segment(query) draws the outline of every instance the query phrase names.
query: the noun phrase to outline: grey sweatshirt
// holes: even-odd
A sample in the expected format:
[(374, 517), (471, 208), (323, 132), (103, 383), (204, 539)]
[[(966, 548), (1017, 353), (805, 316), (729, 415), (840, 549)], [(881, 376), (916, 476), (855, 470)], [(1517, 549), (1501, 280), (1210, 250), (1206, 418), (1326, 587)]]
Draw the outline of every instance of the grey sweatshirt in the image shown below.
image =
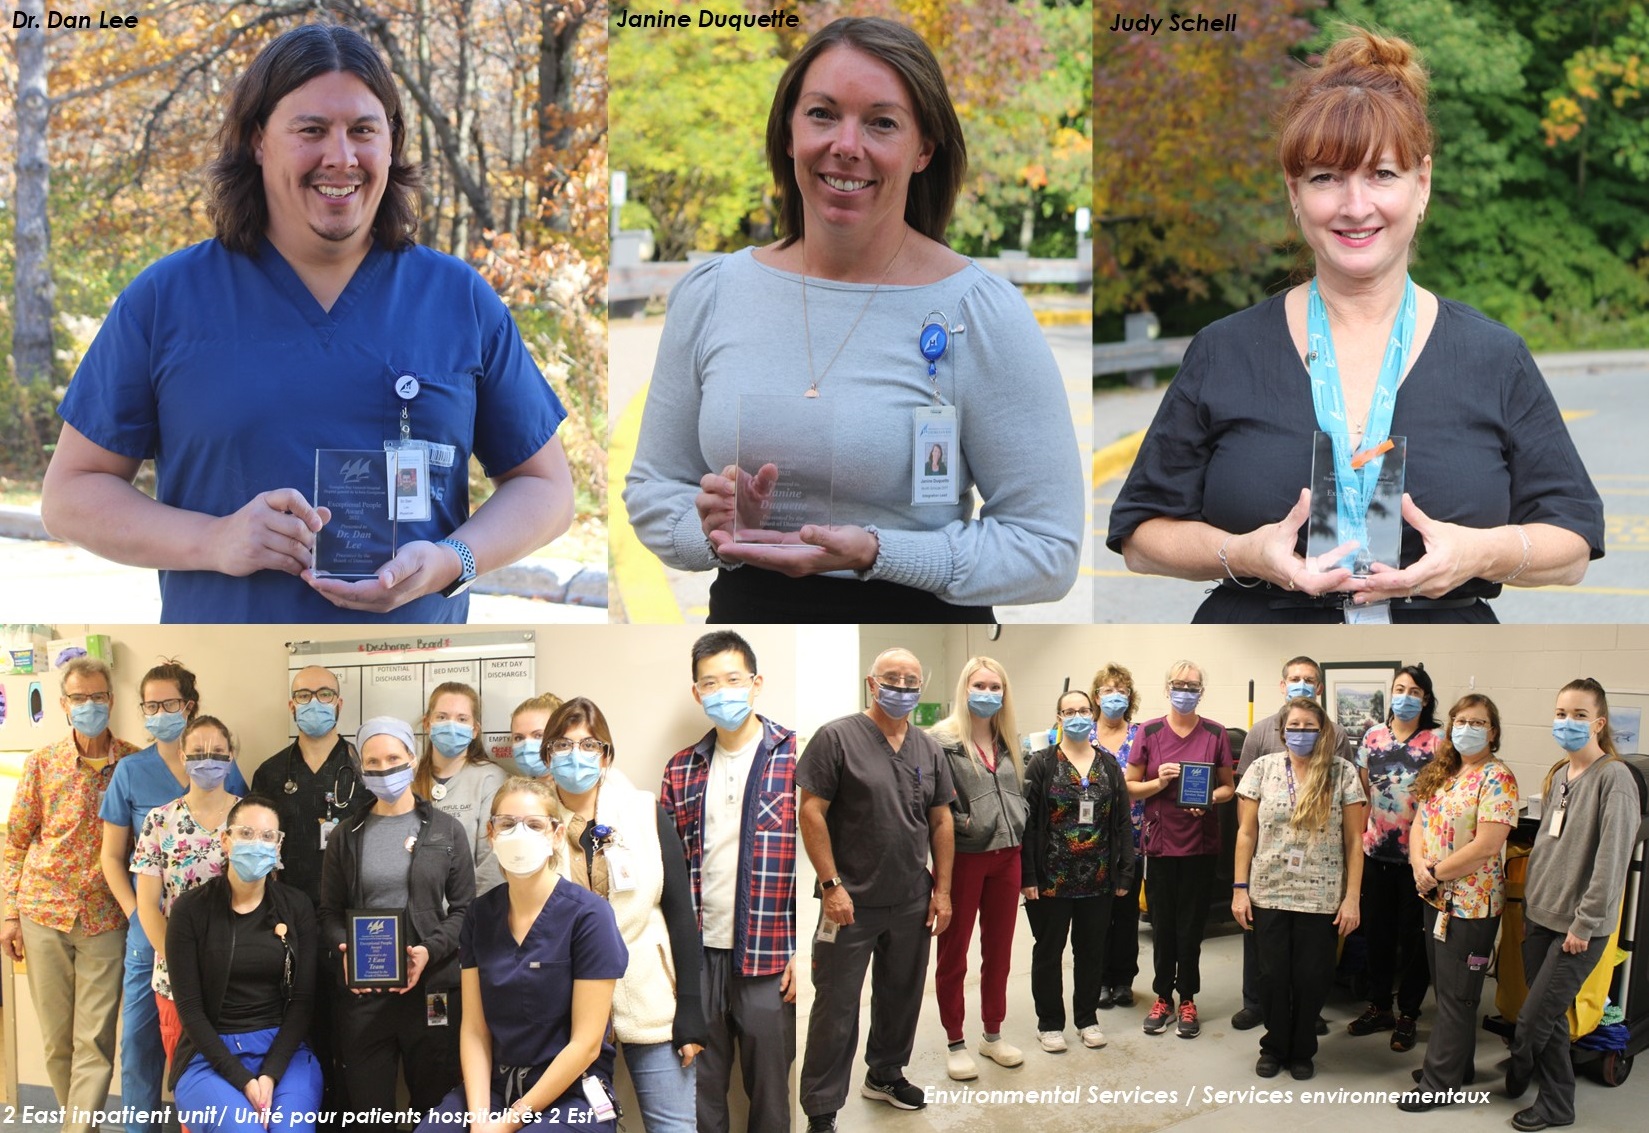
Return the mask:
[(1530, 857), (1525, 895), (1525, 915), (1529, 920), (1555, 932), (1569, 932), (1583, 940), (1607, 935), (1616, 929), (1630, 860), (1642, 816), (1639, 792), (1632, 772), (1619, 760), (1608, 759), (1597, 763), (1571, 782), (1560, 837), (1549, 837), (1564, 783), (1564, 772), (1557, 773), (1543, 802), (1541, 824)]
[(475, 891), (477, 896), (504, 882), (504, 878), (486, 834), (494, 796), (509, 776), (502, 768), (492, 763), (479, 764), (466, 759), (458, 773), (449, 780), (444, 798), (432, 801), (436, 808), (458, 820), (463, 828), (473, 855), (475, 870)]
[[(807, 285), (808, 319), (803, 323), (801, 277), (761, 265), (748, 249), (700, 264), (673, 291), (623, 499), (638, 537), (668, 565), (681, 570), (708, 570), (721, 565), (701, 527), (694, 502), (702, 476), (736, 463), (740, 394), (804, 396), (810, 382), (807, 327), (822, 400), (832, 403), (834, 446), (833, 523), (877, 527), (881, 554), (865, 577), (908, 585), (964, 606), (1057, 601), (1073, 586), (1085, 525), (1085, 488), (1071, 415), (1060, 374), (1038, 325), (1014, 286), (971, 263), (943, 281), (921, 286), (882, 286), (811, 279)], [(917, 342), (925, 318), (941, 312), (956, 330), (935, 374), (944, 404), (958, 407), (960, 435), (959, 503), (912, 505), (913, 410), (933, 405), (934, 387)], [(970, 485), (984, 502), (975, 516)]]
[(988, 771), (981, 760), (972, 754), (972, 743), (966, 739), (949, 742), (941, 735), (934, 735), (941, 743), (950, 765), (955, 797), (951, 803), (956, 852), (979, 853), (1018, 846), (1021, 842), (1028, 815), (1018, 768), (1006, 750), (997, 746), (995, 773)]

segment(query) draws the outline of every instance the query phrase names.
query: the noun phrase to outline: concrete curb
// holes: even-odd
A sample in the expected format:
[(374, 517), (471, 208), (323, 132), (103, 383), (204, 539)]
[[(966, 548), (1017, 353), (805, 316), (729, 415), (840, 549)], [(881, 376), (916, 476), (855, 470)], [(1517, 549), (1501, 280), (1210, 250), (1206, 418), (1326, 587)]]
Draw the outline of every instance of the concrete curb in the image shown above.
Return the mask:
[[(586, 567), (576, 561), (553, 559), (517, 563), (488, 573), (478, 578), (472, 589), (475, 593), (521, 597), (568, 605), (608, 608), (608, 575), (606, 570)], [(0, 538), (48, 541), (52, 539), (42, 523), (38, 512), (26, 508), (0, 505)]]

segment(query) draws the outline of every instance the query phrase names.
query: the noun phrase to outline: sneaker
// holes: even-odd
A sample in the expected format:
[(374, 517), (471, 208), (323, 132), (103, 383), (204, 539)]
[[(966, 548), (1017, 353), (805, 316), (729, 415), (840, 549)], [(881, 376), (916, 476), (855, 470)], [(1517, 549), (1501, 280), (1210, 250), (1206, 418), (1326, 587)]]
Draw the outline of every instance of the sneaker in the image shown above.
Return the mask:
[(1127, 1008), (1133, 1006), (1135, 1002), (1135, 997), (1131, 987), (1118, 987), (1114, 989), (1114, 1000), (1117, 1007)]
[(1116, 1002), (1116, 988), (1109, 986), (1102, 986), (1099, 995), (1096, 1006), (1100, 1009), (1110, 1009), (1114, 1007)]
[(1382, 1009), (1370, 1004), (1359, 1017), (1348, 1024), (1347, 1030), (1349, 1034), (1356, 1036), (1364, 1036), (1382, 1031), (1392, 1030), (1396, 1025), (1396, 1018), (1390, 1010)]
[(1413, 1049), (1417, 1042), (1417, 1018), (1405, 1015), (1400, 1017), (1397, 1021), (1390, 1042), (1390, 1047), (1393, 1051), (1406, 1052)]
[(1245, 1007), (1237, 1012), (1231, 1019), (1232, 1028), (1239, 1031), (1252, 1029), (1263, 1022), (1263, 1012), (1256, 1008), (1249, 1008)]
[(1101, 1048), (1105, 1046), (1107, 1041), (1099, 1026), (1095, 1023), (1080, 1029), (1080, 1036), (1084, 1045), (1089, 1048)]
[(1282, 1063), (1275, 1055), (1262, 1052), (1256, 1063), (1255, 1071), (1258, 1076), (1265, 1078), (1271, 1078), (1277, 1076), (1281, 1069)]
[(1294, 1061), (1290, 1067), (1291, 1076), (1296, 1080), (1310, 1080), (1315, 1073), (1313, 1060), (1308, 1059)]
[(974, 1061), (965, 1049), (948, 1049), (946, 1063), (948, 1077), (954, 1080), (961, 1081), (971, 1080), (978, 1077), (978, 1070)]
[(867, 1076), (861, 1088), (861, 1097), (884, 1101), (896, 1108), (909, 1111), (920, 1110), (926, 1107), (925, 1092), (920, 1088), (915, 1086), (903, 1077), (891, 1082), (883, 1083), (876, 1082)]
[(1143, 1033), (1154, 1035), (1163, 1033), (1166, 1028), (1169, 1017), (1173, 1014), (1173, 1005), (1171, 1001), (1162, 997), (1158, 997), (1143, 1022)]
[(983, 1055), (1003, 1067), (1017, 1067), (1023, 1063), (1023, 1055), (1020, 1049), (1000, 1039), (993, 1041), (982, 1039), (977, 1049)]
[(1058, 1031), (1038, 1031), (1039, 1044), (1045, 1052), (1052, 1053), (1064, 1052), (1067, 1048), (1062, 1032)]
[(837, 1129), (836, 1117), (834, 1113), (809, 1116), (807, 1128), (807, 1133), (836, 1133)]
[(1179, 1037), (1188, 1039), (1197, 1037), (1200, 1032), (1197, 1010), (1194, 1002), (1187, 1000), (1181, 1003), (1176, 1033)]
[(1531, 1133), (1551, 1127), (1559, 1127), (1573, 1124), (1573, 1122), (1555, 1122), (1548, 1119), (1540, 1113), (1537, 1106), (1532, 1106), (1513, 1115), (1511, 1122), (1512, 1127), (1525, 1133)]

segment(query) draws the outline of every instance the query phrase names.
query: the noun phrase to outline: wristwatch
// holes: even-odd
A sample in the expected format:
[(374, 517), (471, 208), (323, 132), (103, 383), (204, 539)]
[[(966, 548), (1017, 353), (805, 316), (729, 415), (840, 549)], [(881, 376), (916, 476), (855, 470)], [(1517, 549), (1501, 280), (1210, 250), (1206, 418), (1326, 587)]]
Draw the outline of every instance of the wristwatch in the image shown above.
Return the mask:
[(822, 881), (820, 885), (821, 890), (826, 891), (840, 887), (845, 883), (839, 875), (828, 880)]
[(451, 547), (458, 555), (461, 562), (461, 572), (459, 577), (441, 592), (442, 597), (454, 597), (467, 591), (477, 577), (477, 570), (473, 554), (468, 546), (456, 538), (449, 537), (439, 540), (437, 544)]

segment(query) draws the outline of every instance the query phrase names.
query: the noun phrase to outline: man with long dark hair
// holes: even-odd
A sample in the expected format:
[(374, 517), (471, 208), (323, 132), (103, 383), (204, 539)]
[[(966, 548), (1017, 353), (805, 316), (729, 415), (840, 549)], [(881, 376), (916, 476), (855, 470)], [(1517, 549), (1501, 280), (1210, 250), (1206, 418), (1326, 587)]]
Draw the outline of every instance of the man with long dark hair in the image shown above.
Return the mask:
[[(416, 244), (418, 170), (408, 159), (400, 98), (388, 67), (360, 34), (346, 27), (311, 23), (281, 34), (261, 51), (233, 88), (210, 171), (210, 211), (216, 235), (150, 266), (122, 293), (87, 354), (60, 409), (66, 423), (43, 487), (43, 517), (52, 532), (113, 560), (160, 569), (163, 621), (356, 621), (362, 611), (417, 622), (464, 621), (465, 590), (478, 573), (513, 562), (567, 529), (571, 514), (571, 478), (556, 432), (565, 415), (499, 298), (467, 264)], [(343, 539), (360, 532), (311, 498), (320, 450), (356, 450), (363, 457), (387, 450), (427, 473), (410, 501), (396, 493), (398, 548), (372, 549), (357, 582), (316, 575), (315, 545), (327, 523)], [(497, 487), (485, 506), (470, 515), (467, 466), (474, 454)], [(145, 458), (156, 460), (154, 500), (131, 482)]]

